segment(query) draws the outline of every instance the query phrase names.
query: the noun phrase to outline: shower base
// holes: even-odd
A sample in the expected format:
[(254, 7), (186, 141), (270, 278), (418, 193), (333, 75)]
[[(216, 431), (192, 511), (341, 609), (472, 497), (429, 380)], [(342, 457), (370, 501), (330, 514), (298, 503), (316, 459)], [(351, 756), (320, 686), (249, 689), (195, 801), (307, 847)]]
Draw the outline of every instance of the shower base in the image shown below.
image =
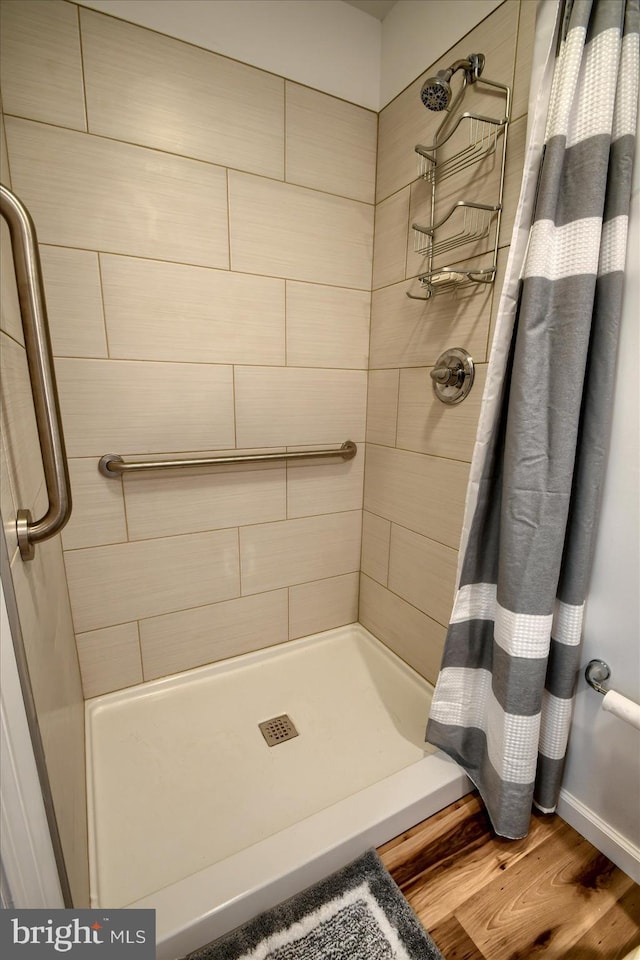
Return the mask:
[[(360, 625), (354, 624), (99, 697), (87, 702), (87, 743), (92, 907), (135, 907), (156, 909), (157, 960), (172, 960), (220, 935), (347, 863), (371, 846), (377, 846), (467, 793), (471, 785), (458, 766), (422, 740), (433, 688)], [(275, 720), (277, 732), (283, 714), (289, 717), (298, 735), (268, 745), (258, 724)]]

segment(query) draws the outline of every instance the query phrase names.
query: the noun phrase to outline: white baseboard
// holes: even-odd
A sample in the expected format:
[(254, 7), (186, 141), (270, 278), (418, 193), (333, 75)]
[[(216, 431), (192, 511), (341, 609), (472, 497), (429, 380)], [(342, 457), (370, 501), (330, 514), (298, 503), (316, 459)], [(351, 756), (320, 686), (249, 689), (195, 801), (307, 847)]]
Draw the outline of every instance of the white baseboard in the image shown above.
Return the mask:
[(596, 847), (637, 883), (640, 883), (640, 848), (618, 832), (566, 790), (561, 790), (557, 810), (558, 815)]

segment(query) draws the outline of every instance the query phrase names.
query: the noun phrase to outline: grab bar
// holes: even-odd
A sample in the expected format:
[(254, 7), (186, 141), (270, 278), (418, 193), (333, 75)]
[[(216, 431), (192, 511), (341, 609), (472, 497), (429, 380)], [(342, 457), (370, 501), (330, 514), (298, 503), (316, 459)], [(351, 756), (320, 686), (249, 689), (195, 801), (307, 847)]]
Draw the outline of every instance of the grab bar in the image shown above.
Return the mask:
[(17, 512), (16, 529), (21, 558), (25, 561), (33, 559), (36, 544), (54, 536), (66, 525), (71, 512), (71, 493), (52, 356), (37, 238), (34, 224), (25, 206), (10, 190), (0, 183), (0, 213), (8, 224), (15, 267), (22, 323), (37, 426), (39, 436), (49, 506), (43, 517), (34, 521), (29, 510), (21, 509)]
[(177, 460), (134, 461), (126, 462), (119, 455), (109, 454), (103, 456), (99, 462), (99, 472), (106, 477), (117, 477), (126, 472), (141, 471), (152, 471), (209, 466), (223, 464), (236, 464), (248, 462), (266, 462), (296, 460), (317, 459), (333, 457), (340, 457), (344, 460), (352, 459), (356, 454), (357, 446), (353, 441), (347, 440), (339, 448), (313, 451), (297, 451), (256, 454), (240, 454), (207, 458), (194, 458)]

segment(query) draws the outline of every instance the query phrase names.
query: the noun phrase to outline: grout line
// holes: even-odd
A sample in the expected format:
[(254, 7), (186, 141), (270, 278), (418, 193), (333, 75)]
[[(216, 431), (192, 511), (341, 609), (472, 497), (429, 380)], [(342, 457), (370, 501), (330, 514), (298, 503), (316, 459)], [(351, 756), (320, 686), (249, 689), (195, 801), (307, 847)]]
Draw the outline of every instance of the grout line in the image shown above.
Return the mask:
[(293, 276), (266, 274), (234, 268), (224, 267), (178, 260), (170, 260), (163, 258), (110, 250), (99, 250), (93, 247), (47, 241), (38, 245), (58, 249), (94, 253), (98, 253), (104, 256), (161, 264), (205, 270), (225, 274), (231, 274), (283, 282), (287, 280), (298, 283), (302, 283), (314, 287), (323, 287), (357, 293), (369, 294), (372, 292), (366, 287), (356, 287), (322, 281), (311, 280)]
[(86, 15), (97, 15), (108, 19), (167, 39), (175, 43), (182, 44), (193, 49), (199, 50), (216, 58), (243, 66), (249, 70), (264, 74), (282, 81), (283, 83), (290, 82), (322, 94), (326, 96), (367, 112), (378, 115), (379, 111), (343, 98), (336, 94), (331, 94), (297, 80), (290, 80), (286, 77), (271, 70), (210, 49), (194, 42), (162, 32), (156, 28), (126, 20), (111, 13), (100, 10), (94, 10), (90, 8), (91, 12)]
[(229, 168), (226, 168), (226, 187), (227, 209), (227, 251), (228, 265), (227, 270), (232, 272), (232, 255), (231, 232), (231, 187), (230, 172)]
[[(389, 587), (381, 583), (369, 574), (362, 573), (362, 576), (367, 578), (379, 586), (393, 596), (400, 600), (409, 607), (410, 607), (434, 623), (446, 630), (448, 626), (448, 622), (445, 624), (426, 612), (404, 597), (390, 589)], [(452, 595), (452, 608), (454, 599)]]
[(234, 449), (238, 449), (238, 441), (237, 437), (238, 421), (237, 401), (236, 390), (236, 367), (240, 365), (233, 364), (231, 367), (231, 387), (232, 397), (233, 421)]
[(287, 89), (288, 83), (285, 78), (283, 93), (283, 182), (289, 182), (287, 176), (287, 142), (288, 138), (287, 121)]
[(140, 619), (135, 621), (136, 626), (138, 642), (138, 652), (140, 664), (140, 674), (143, 682), (147, 681), (146, 680), (144, 665), (144, 661), (142, 649), (141, 633), (140, 624)]
[(97, 259), (98, 277), (100, 293), (100, 298), (102, 314), (102, 320), (105, 338), (106, 354), (106, 358), (102, 357), (90, 358), (81, 358), (84, 359), (112, 359), (110, 347), (107, 320), (107, 314), (105, 301), (103, 273), (102, 266), (101, 253), (97, 251), (96, 255)]
[(83, 41), (81, 20), (80, 13), (80, 8), (78, 5), (76, 9), (78, 33), (80, 64), (82, 84), (83, 107), (85, 126), (85, 132), (90, 133), (89, 125), (87, 96), (84, 57)]

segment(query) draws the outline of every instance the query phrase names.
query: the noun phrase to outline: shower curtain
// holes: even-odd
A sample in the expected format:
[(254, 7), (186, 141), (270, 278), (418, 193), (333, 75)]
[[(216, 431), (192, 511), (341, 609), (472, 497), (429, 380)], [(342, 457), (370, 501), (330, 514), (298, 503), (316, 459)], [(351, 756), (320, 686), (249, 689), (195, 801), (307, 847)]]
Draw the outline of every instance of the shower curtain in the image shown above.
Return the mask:
[(607, 452), (621, 304), (638, 98), (638, 0), (542, 0), (537, 31), (525, 172), (489, 368), (468, 492), (455, 600), (427, 729), (427, 740), (447, 752), (464, 768), (481, 793), (497, 834), (518, 839), (528, 832), (532, 801), (545, 813), (556, 809), (580, 660), (581, 627)]

